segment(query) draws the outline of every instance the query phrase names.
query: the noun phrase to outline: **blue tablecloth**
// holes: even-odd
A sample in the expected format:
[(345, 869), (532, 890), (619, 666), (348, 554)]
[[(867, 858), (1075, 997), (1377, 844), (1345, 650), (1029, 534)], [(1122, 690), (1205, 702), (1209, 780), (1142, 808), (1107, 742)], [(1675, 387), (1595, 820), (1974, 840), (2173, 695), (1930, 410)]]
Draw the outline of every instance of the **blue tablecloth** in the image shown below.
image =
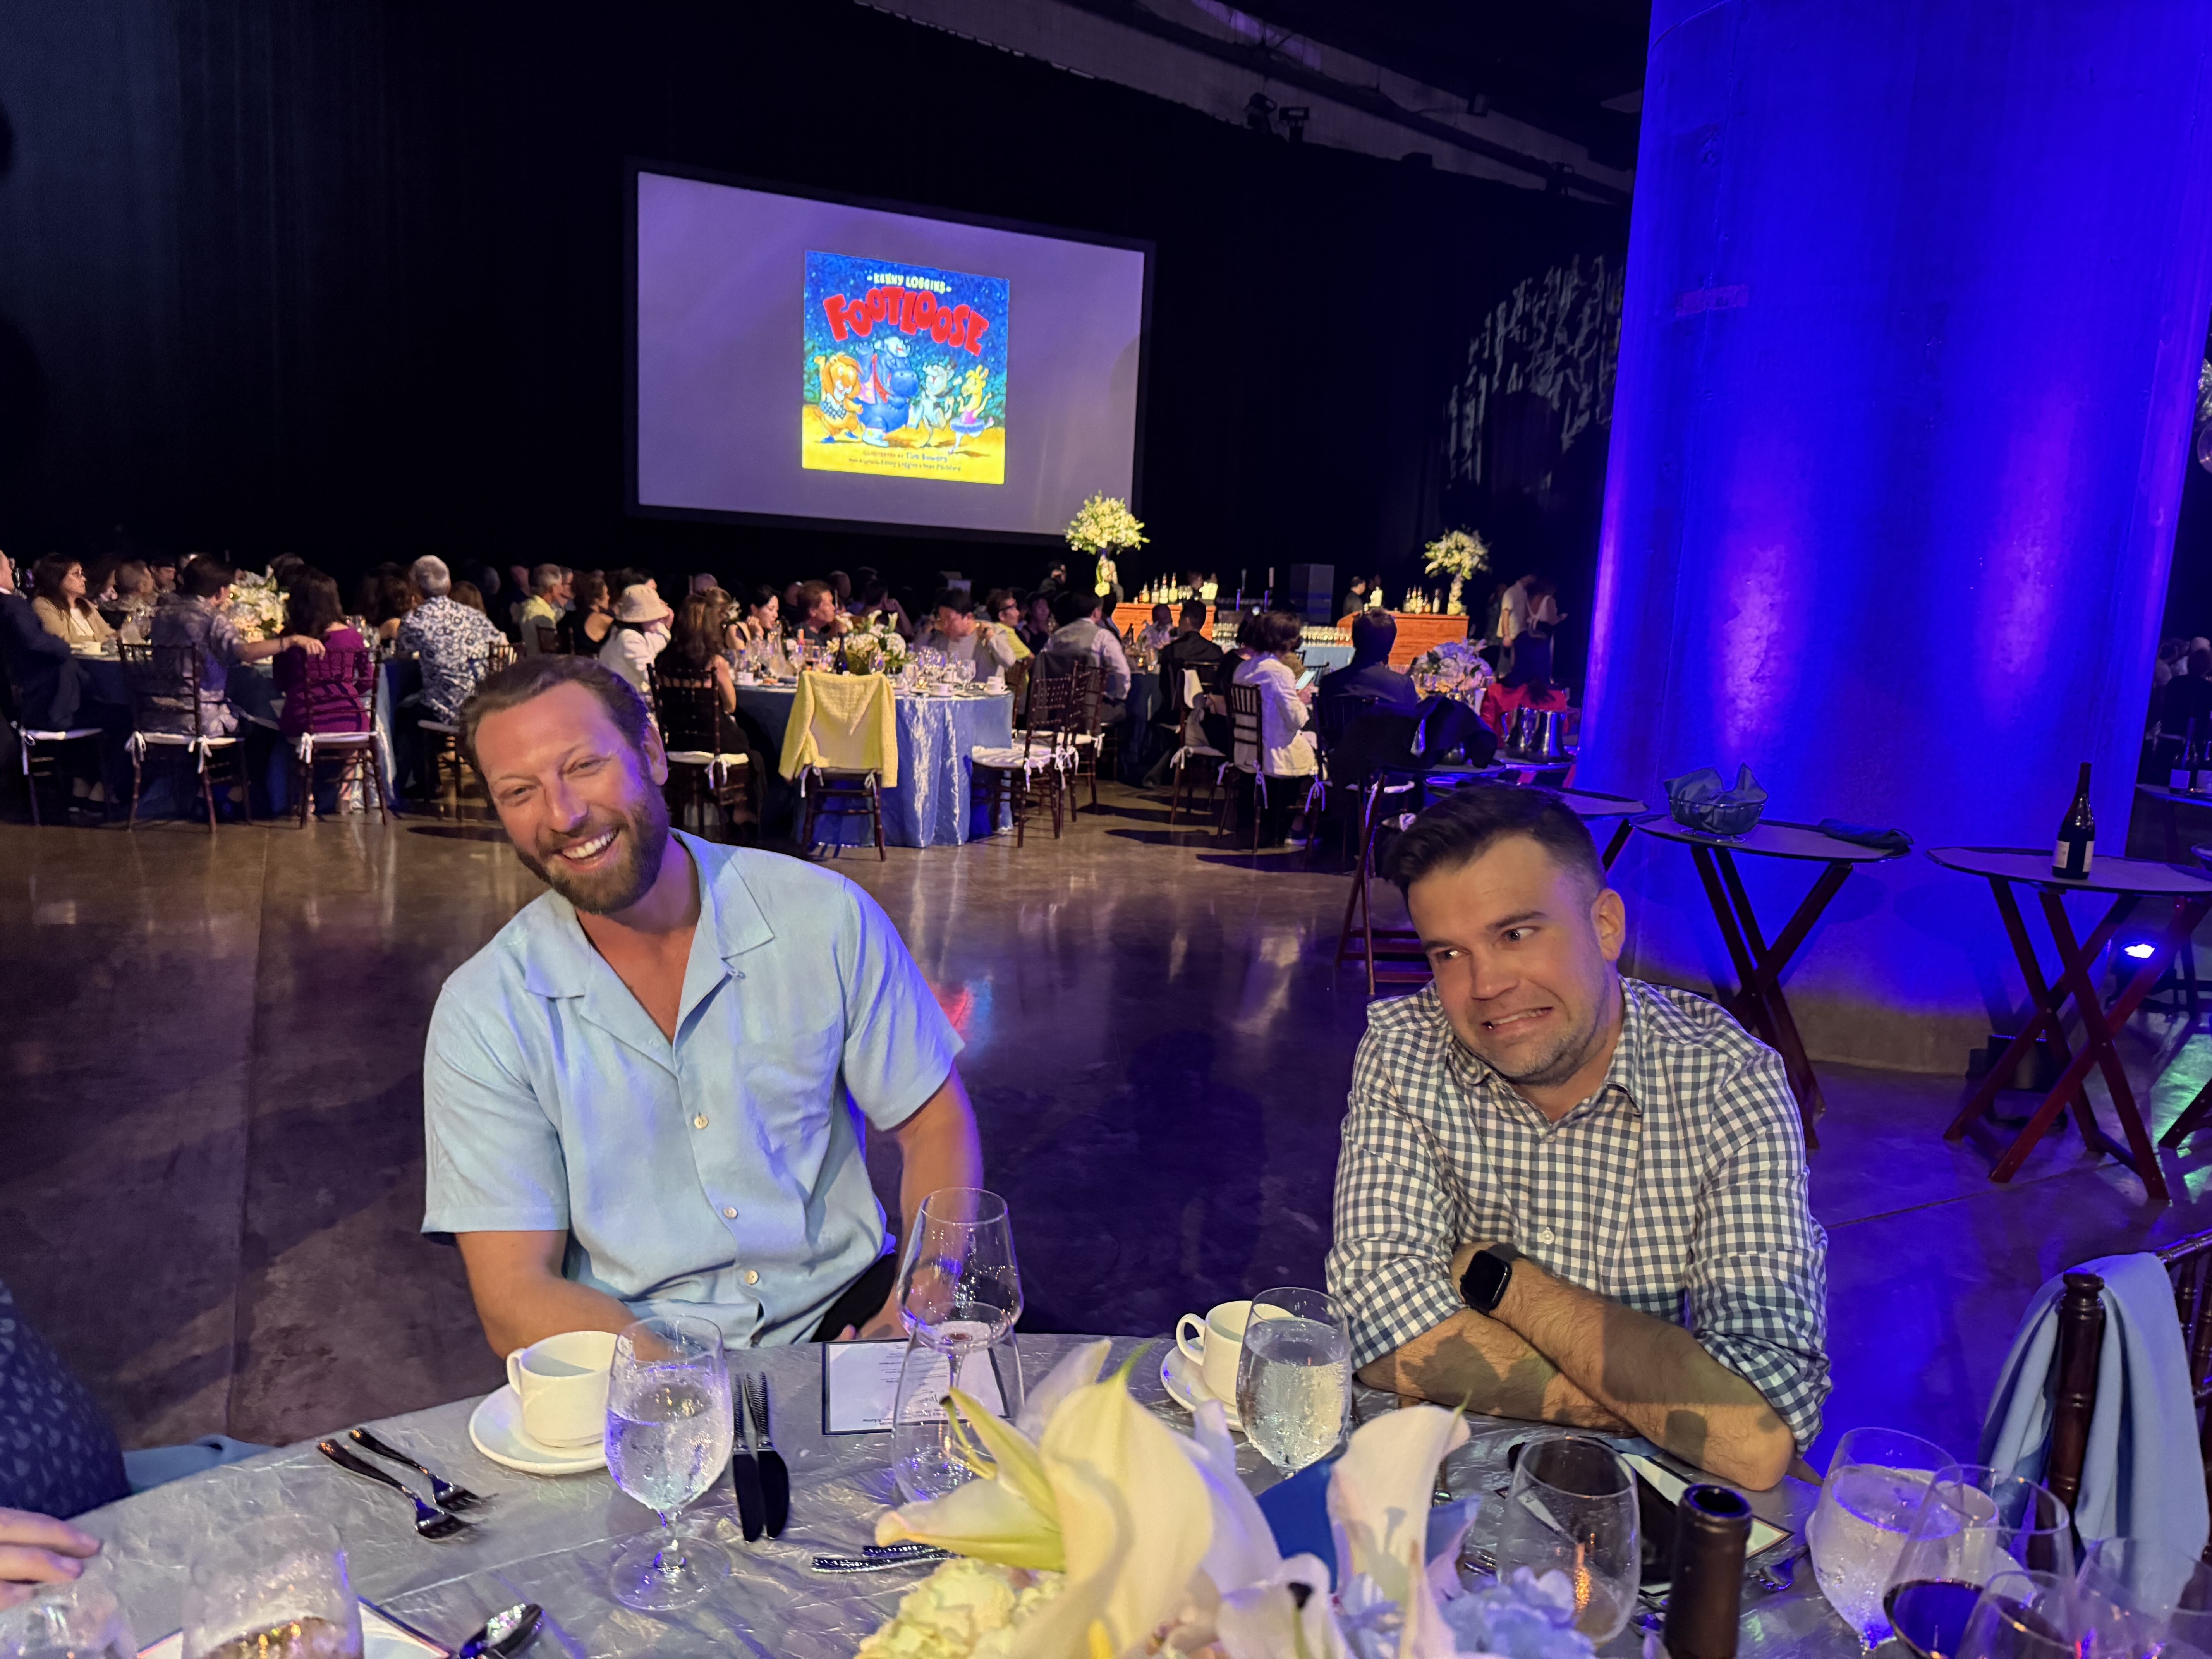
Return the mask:
[[(909, 848), (951, 845), (992, 833), (993, 824), (976, 822), (971, 788), (970, 752), (975, 746), (1006, 746), (1012, 742), (1012, 697), (1005, 694), (989, 697), (929, 697), (900, 695), (896, 700), (900, 782), (882, 793), (885, 841)], [(796, 695), (791, 688), (742, 687), (738, 688), (738, 712), (757, 724), (768, 742), (762, 757), (771, 769), (777, 763)], [(817, 833), (841, 844), (858, 844), (870, 837), (866, 819), (848, 817), (841, 820), (824, 819)]]

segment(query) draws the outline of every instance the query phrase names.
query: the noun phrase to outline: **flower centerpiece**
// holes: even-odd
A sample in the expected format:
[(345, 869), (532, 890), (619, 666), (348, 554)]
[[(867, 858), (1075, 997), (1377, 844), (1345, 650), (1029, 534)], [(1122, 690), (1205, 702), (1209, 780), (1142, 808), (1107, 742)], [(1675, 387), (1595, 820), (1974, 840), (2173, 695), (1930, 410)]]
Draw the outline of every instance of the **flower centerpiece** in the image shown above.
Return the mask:
[(1265, 1517), (1237, 1474), (1235, 1449), (1218, 1401), (1202, 1404), (1190, 1437), (1177, 1433), (1130, 1396), (1129, 1365), (1099, 1381), (1109, 1344), (1101, 1340), (1070, 1352), (1008, 1425), (956, 1389), (945, 1405), (977, 1477), (945, 1496), (888, 1512), (878, 1521), (877, 1541), (929, 1543), (953, 1552), (858, 1649), (858, 1659), (1127, 1659), (1173, 1653), (1186, 1659), (1443, 1659), (1455, 1653), (1504, 1653), (1514, 1659), (1590, 1659), (1592, 1645), (1573, 1630), (1574, 1596), (1561, 1574), (1537, 1582), (1523, 1571), (1497, 1589), (1463, 1595), (1455, 1572), (1456, 1537), (1431, 1562), (1426, 1553), (1431, 1490), (1437, 1464), (1468, 1433), (1458, 1414), (1423, 1405), (1389, 1413), (1360, 1427), (1329, 1476), (1328, 1510), (1344, 1581), (1332, 1595), (1333, 1567), (1310, 1553), (1284, 1559)]
[(1067, 544), (1073, 551), (1096, 556), (1095, 590), (1102, 596), (1110, 593), (1119, 576), (1115, 555), (1121, 550), (1132, 550), (1147, 544), (1142, 526), (1122, 499), (1094, 494), (1082, 504), (1065, 532)]
[(855, 626), (837, 642), (838, 659), (844, 672), (854, 674), (896, 673), (904, 667), (909, 655), (906, 642), (886, 615), (879, 614), (867, 622)]
[(1463, 615), (1462, 592), (1464, 583), (1478, 571), (1488, 568), (1488, 548), (1478, 534), (1462, 528), (1451, 530), (1425, 545), (1425, 568), (1430, 574), (1449, 574), (1450, 580), (1445, 614)]
[(1445, 641), (1415, 659), (1408, 668), (1411, 674), (1431, 677), (1448, 685), (1480, 687), (1487, 684), (1494, 677), (1488, 663), (1479, 654), (1481, 641)]
[(269, 575), (240, 569), (234, 577), (226, 609), (227, 617), (246, 641), (260, 641), (281, 637), (283, 630), (286, 607), (284, 597)]

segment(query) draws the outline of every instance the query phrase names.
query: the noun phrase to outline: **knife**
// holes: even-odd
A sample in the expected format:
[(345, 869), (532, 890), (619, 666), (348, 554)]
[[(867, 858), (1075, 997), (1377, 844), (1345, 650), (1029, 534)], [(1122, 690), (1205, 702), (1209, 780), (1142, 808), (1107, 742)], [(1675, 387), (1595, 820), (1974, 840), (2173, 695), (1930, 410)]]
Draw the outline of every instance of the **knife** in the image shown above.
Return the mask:
[(760, 1440), (759, 1477), (766, 1508), (766, 1531), (769, 1537), (780, 1537), (789, 1518), (790, 1480), (787, 1465), (772, 1443), (769, 1391), (764, 1376), (755, 1374), (744, 1378), (744, 1400)]
[(742, 1400), (734, 1405), (733, 1414), (732, 1481), (744, 1538), (749, 1542), (758, 1540), (763, 1532), (764, 1510), (762, 1474), (750, 1444), (746, 1429), (746, 1413)]

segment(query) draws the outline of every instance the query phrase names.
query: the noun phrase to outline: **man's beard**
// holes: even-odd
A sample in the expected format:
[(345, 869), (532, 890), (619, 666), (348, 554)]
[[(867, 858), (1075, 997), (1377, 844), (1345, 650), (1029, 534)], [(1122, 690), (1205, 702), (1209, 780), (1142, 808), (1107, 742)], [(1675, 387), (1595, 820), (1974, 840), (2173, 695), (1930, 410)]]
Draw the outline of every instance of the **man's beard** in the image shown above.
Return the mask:
[[(546, 846), (541, 838), (541, 855), (514, 842), (519, 860), (582, 913), (607, 915), (626, 910), (641, 900), (658, 878), (669, 843), (670, 819), (661, 792), (648, 784), (628, 812), (593, 811), (583, 826)], [(587, 873), (577, 873), (559, 854), (563, 848), (591, 842), (611, 829), (617, 830), (611, 863)]]
[(1601, 1001), (1580, 1027), (1565, 1033), (1546, 1052), (1516, 1061), (1511, 1071), (1462, 1035), (1468, 1048), (1498, 1076), (1516, 1087), (1531, 1086), (1546, 1089), (1565, 1082), (1587, 1063), (1605, 1026), (1605, 1009)]

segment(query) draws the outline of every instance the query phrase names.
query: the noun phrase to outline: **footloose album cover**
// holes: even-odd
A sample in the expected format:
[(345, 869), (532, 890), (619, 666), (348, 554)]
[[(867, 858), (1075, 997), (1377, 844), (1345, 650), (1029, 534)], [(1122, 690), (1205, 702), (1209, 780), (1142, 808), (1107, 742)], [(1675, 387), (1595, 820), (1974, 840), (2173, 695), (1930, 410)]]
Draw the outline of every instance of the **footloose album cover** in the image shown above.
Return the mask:
[(805, 255), (801, 462), (805, 469), (994, 484), (1005, 481), (1007, 326), (1010, 285), (1006, 279), (811, 250)]

